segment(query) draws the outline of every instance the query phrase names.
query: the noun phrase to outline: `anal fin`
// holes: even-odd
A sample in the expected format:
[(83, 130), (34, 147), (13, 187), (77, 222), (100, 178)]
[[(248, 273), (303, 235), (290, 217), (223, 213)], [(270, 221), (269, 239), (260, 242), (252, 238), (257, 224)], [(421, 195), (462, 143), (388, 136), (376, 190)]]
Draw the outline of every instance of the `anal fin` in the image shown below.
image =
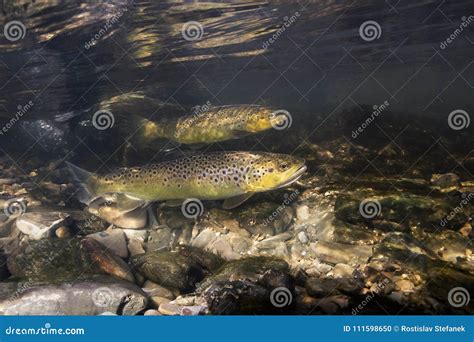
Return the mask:
[(239, 206), (244, 202), (250, 198), (253, 194), (253, 193), (249, 192), (251, 193), (247, 193), (233, 197), (225, 199), (223, 203), (223, 209), (231, 209), (235, 208)]

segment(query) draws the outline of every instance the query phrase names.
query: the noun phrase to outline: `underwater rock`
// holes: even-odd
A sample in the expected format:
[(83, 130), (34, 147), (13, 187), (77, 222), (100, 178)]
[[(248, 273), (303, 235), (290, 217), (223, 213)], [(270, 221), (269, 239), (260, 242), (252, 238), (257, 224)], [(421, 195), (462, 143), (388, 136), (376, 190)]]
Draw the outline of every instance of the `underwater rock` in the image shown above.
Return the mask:
[(121, 257), (116, 254), (111, 250), (94, 239), (87, 237), (80, 241), (82, 258), (87, 264), (92, 264), (100, 270), (101, 272), (109, 274), (115, 277), (127, 280), (131, 282), (135, 282), (135, 278), (129, 267), (129, 265), (122, 260)]
[(133, 282), (133, 277), (128, 269), (127, 264), (117, 256), (110, 252), (105, 247), (95, 240), (87, 238), (82, 240), (76, 239), (44, 239), (30, 242), (21, 246), (8, 257), (8, 268), (13, 275), (20, 278), (27, 278), (45, 280), (52, 282), (64, 279), (74, 279), (86, 275), (107, 273)]
[(159, 228), (151, 230), (146, 241), (145, 246), (145, 250), (152, 251), (172, 248), (175, 247), (176, 237), (174, 230), (168, 227), (164, 226), (157, 227)]
[(221, 258), (209, 252), (204, 251), (194, 247), (186, 246), (182, 246), (173, 251), (158, 251), (148, 252), (142, 255), (138, 255), (132, 258), (131, 262), (134, 268), (149, 280), (170, 289), (176, 289), (182, 292), (189, 292), (193, 290), (196, 284), (213, 271), (217, 269), (223, 262)]
[(7, 264), (7, 256), (4, 252), (0, 250), (0, 281), (2, 281), (8, 279), (11, 275), (8, 269)]
[(164, 287), (147, 280), (142, 288), (142, 290), (152, 297), (157, 296), (165, 298), (171, 301), (172, 300), (176, 297), (173, 292)]
[(215, 273), (204, 280), (199, 287), (198, 291), (206, 302), (211, 314), (246, 314), (253, 313), (258, 314), (282, 312), (292, 310), (292, 306), (294, 294), (294, 280), (289, 271), (289, 266), (285, 261), (274, 258), (260, 256), (236, 260), (228, 262)]
[(376, 228), (377, 220), (389, 221), (394, 222), (412, 227), (416, 226), (431, 227), (441, 227), (460, 228), (468, 219), (466, 213), (461, 211), (448, 220), (454, 207), (460, 204), (453, 200), (407, 194), (405, 195), (373, 195), (365, 197), (360, 196), (356, 197), (352, 196), (339, 196), (335, 203), (335, 214), (337, 218), (343, 221), (356, 224), (361, 223), (371, 224)]
[(108, 230), (88, 235), (91, 238), (99, 242), (107, 248), (115, 252), (119, 256), (123, 258), (127, 258), (128, 254), (127, 244), (125, 239), (125, 235), (122, 230), (116, 229), (108, 229)]
[(431, 184), (436, 187), (444, 190), (449, 189), (453, 189), (457, 188), (460, 184), (460, 177), (457, 175), (453, 173), (447, 173), (445, 174), (433, 174), (430, 180)]
[(1, 293), (0, 298), (0, 311), (5, 315), (97, 315), (107, 312), (123, 315), (134, 315), (144, 310), (147, 304), (147, 296), (139, 287), (129, 282), (108, 276), (96, 276), (91, 278), (51, 284), (47, 283), (31, 283), (21, 288), (15, 289), (9, 293)]
[(310, 244), (311, 249), (312, 249), (318, 258), (327, 263), (336, 264), (341, 263), (350, 264), (348, 263), (362, 264), (366, 263), (369, 258), (372, 254), (372, 246), (354, 245), (335, 243), (324, 241), (318, 241), (320, 242)]
[(247, 230), (253, 235), (271, 236), (285, 232), (289, 228), (294, 216), (294, 210), (292, 207), (284, 206), (280, 204), (268, 202), (261, 202), (250, 205), (248, 204), (235, 209), (235, 217), (241, 227)]
[(474, 254), (473, 246), (470, 240), (459, 233), (451, 230), (444, 230), (436, 232), (431, 232), (415, 231), (414, 235), (420, 242), (422, 244), (435, 253), (440, 258), (449, 262), (456, 263), (460, 257), (460, 259), (465, 258), (469, 255)]
[(29, 236), (30, 239), (37, 240), (53, 235), (56, 229), (62, 226), (66, 226), (71, 223), (71, 219), (69, 215), (65, 213), (59, 212), (33, 212), (29, 213), (25, 213), (18, 217), (16, 223), (17, 228), (23, 233)]
[[(461, 296), (457, 298), (455, 296), (460, 296), (459, 289), (464, 287), (464, 291), (470, 294), (474, 293), (474, 275), (465, 273), (448, 267), (435, 267), (429, 270), (429, 284), (426, 289), (430, 295), (451, 308), (454, 312), (466, 314), (472, 314), (474, 311), (474, 301), (467, 296), (467, 300)], [(457, 307), (453, 307), (452, 303), (459, 304), (460, 299), (464, 301), (464, 305)], [(449, 295), (452, 290), (455, 292), (458, 291), (457, 295), (453, 294)]]
[(377, 232), (360, 226), (347, 223), (337, 219), (333, 221), (334, 228), (333, 241), (339, 243), (357, 245), (375, 245), (380, 239), (382, 235)]
[(311, 278), (306, 279), (305, 286), (306, 290), (309, 295), (317, 298), (326, 297), (332, 295), (338, 294), (359, 295), (364, 286), (362, 279), (352, 278), (354, 277), (331, 279), (333, 278), (315, 278), (311, 277)]

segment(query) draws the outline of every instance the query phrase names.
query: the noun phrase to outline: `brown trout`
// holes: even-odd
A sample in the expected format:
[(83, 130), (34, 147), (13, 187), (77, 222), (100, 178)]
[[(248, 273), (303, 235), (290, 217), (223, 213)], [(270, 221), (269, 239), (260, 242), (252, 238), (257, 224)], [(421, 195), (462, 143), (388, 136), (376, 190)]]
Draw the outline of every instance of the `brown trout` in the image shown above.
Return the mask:
[(157, 139), (164, 138), (178, 144), (197, 145), (217, 142), (240, 138), (244, 136), (261, 132), (268, 130), (281, 123), (281, 121), (286, 119), (280, 115), (275, 114), (275, 110), (268, 107), (256, 105), (231, 105), (227, 106), (203, 106), (192, 115), (184, 116), (174, 120), (158, 122), (152, 121), (136, 115), (128, 115), (124, 117), (117, 118), (116, 122), (129, 130), (131, 129), (140, 146), (149, 144)]
[(121, 168), (109, 174), (103, 175), (98, 175), (88, 172), (68, 163), (72, 175), (87, 191), (91, 198), (96, 198), (105, 194), (116, 193), (126, 194), (132, 198), (148, 202), (172, 200), (184, 200), (190, 198), (195, 198), (205, 200), (229, 199), (228, 204), (224, 203), (224, 207), (232, 207), (236, 206), (255, 193), (267, 191), (287, 186), (299, 179), (306, 170), (305, 160), (288, 155), (262, 152), (258, 153), (250, 152), (214, 152), (205, 154), (200, 154), (141, 167)]

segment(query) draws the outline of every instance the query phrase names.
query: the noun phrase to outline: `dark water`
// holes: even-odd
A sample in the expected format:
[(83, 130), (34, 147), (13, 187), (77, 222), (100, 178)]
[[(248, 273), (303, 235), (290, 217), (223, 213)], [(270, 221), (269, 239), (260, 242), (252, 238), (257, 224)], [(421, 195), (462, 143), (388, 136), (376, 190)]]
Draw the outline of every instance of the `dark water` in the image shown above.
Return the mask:
[[(0, 131), (1, 178), (18, 178), (19, 189), (6, 183), (2, 196), (7, 198), (28, 192), (34, 199), (70, 210), (78, 208), (69, 194), (55, 198), (55, 187), (65, 183), (63, 160), (70, 161), (92, 171), (117, 166), (141, 164), (168, 158), (165, 141), (146, 147), (137, 142), (135, 128), (120, 125), (120, 115), (136, 114), (152, 120), (170, 119), (194, 112), (196, 106), (209, 105), (257, 104), (288, 110), (292, 120), (291, 127), (201, 147), (202, 151), (238, 150), (269, 151), (293, 154), (306, 159), (309, 170), (298, 185), (302, 194), (294, 206), (309, 206), (309, 217), (295, 215), (296, 224), (276, 227), (270, 233), (258, 225), (268, 214), (267, 202), (283, 203), (282, 192), (255, 199), (250, 205), (229, 214), (251, 233), (258, 252), (271, 254), (255, 240), (291, 231), (293, 242), (271, 241), (271, 251), (288, 251), (276, 255), (305, 270), (310, 279), (304, 287), (315, 299), (329, 288), (314, 286), (314, 279), (333, 279), (332, 271), (315, 270), (314, 259), (330, 264), (351, 264), (354, 278), (376, 284), (380, 271), (388, 272), (394, 285), (379, 300), (392, 313), (460, 313), (447, 303), (448, 291), (457, 286), (473, 291), (472, 199), (474, 166), (473, 139), (474, 22), (472, 1), (335, 1), (215, 1), (211, 2), (113, 1), (4, 1), (0, 6)], [(359, 202), (373, 195), (382, 206), (375, 222), (359, 217)], [(105, 108), (115, 114), (115, 125), (100, 131), (91, 123), (92, 114)], [(174, 228), (171, 247), (191, 242), (191, 228), (169, 223)], [(349, 290), (339, 289), (336, 295), (351, 296), (351, 305), (342, 310), (348, 314), (362, 299)], [(406, 285), (409, 299), (396, 301), (390, 291), (402, 291)], [(367, 313), (385, 313), (375, 303)], [(320, 302), (316, 307), (298, 312), (320, 313)], [(19, 32), (5, 32), (14, 20)], [(402, 281), (404, 272), (415, 289)], [(373, 259), (366, 264), (365, 247)], [(142, 96), (142, 100), (129, 100), (133, 94)], [(433, 298), (442, 303), (441, 308), (429, 301)], [(308, 235), (306, 241), (299, 233), (301, 228)], [(454, 218), (448, 215), (461, 206)], [(313, 259), (330, 252), (335, 255)], [(325, 308), (322, 313), (339, 313)], [(224, 219), (218, 215), (209, 221)]]

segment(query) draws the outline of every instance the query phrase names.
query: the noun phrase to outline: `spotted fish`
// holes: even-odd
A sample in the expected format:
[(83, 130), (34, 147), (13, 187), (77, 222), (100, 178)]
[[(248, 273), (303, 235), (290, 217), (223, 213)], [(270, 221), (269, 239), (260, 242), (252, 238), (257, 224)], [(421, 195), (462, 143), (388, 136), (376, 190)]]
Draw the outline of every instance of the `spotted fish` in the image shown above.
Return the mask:
[(134, 133), (134, 138), (140, 147), (148, 145), (157, 139), (167, 139), (178, 145), (182, 144), (199, 146), (199, 145), (235, 139), (268, 130), (281, 124), (281, 121), (287, 119), (271, 108), (258, 105), (230, 105), (228, 106), (202, 107), (192, 115), (184, 116), (174, 120), (158, 122), (152, 121), (136, 115), (127, 115), (116, 119), (117, 124)]
[(109, 174), (101, 175), (90, 173), (68, 163), (71, 172), (77, 182), (81, 183), (91, 198), (102, 196), (109, 193), (118, 193), (125, 194), (131, 198), (150, 202), (154, 201), (183, 200), (190, 198), (195, 198), (205, 200), (214, 200), (225, 199), (224, 207), (230, 208), (236, 206), (255, 193), (262, 192), (284, 187), (296, 181), (307, 170), (303, 159), (288, 155), (271, 153), (231, 152), (215, 152), (204, 154), (197, 154), (187, 157), (159, 163), (143, 167), (121, 168)]

